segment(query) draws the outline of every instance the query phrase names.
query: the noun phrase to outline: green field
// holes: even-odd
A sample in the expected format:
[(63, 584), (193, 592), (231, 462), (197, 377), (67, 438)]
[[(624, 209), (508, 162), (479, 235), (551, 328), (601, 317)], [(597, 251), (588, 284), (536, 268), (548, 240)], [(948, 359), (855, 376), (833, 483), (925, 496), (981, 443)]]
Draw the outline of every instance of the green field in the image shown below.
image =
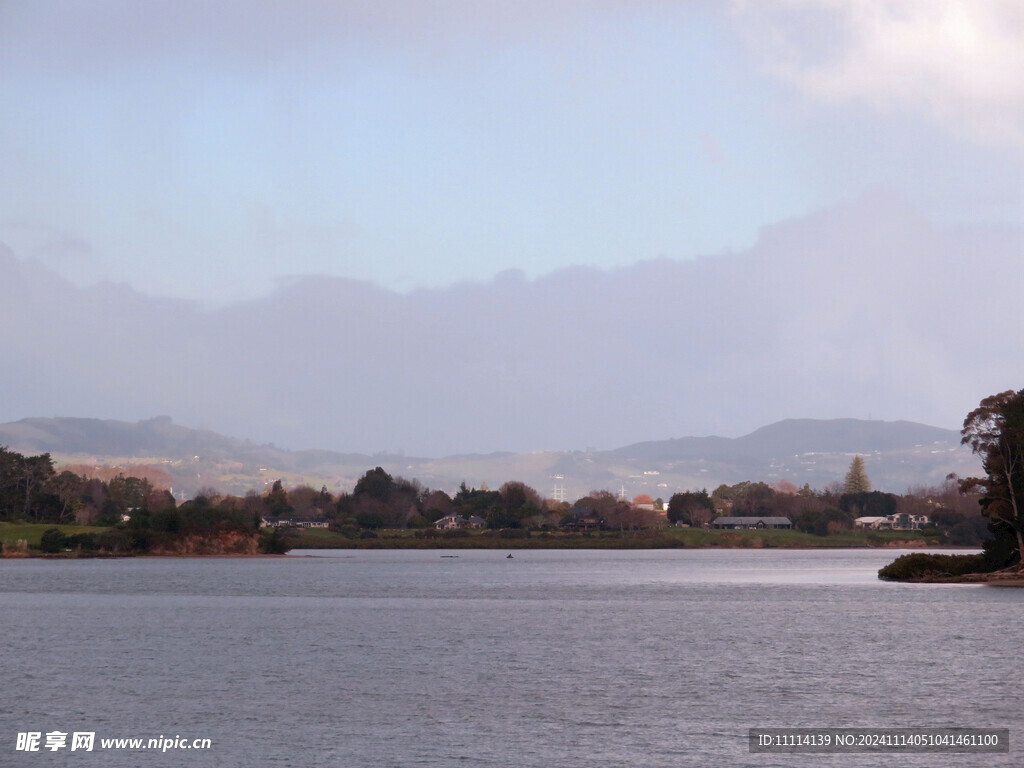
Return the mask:
[(631, 532), (606, 531), (587, 533), (545, 532), (507, 531), (469, 531), (445, 532), (402, 530), (377, 531), (375, 537), (347, 537), (339, 533), (321, 529), (305, 529), (288, 533), (289, 541), (294, 549), (567, 549), (640, 549), (663, 548), (854, 548), (896, 546), (904, 541), (913, 546), (940, 546), (939, 533), (931, 531), (892, 531), (874, 532), (852, 531), (825, 536), (819, 536), (792, 530), (740, 530), (736, 531), (678, 528), (663, 528)]
[[(893, 546), (905, 541), (912, 546), (940, 546), (938, 531), (892, 531), (874, 532), (852, 531), (825, 536), (818, 536), (793, 530), (745, 530), (731, 531), (683, 528), (662, 528), (632, 532), (603, 531), (587, 533), (507, 531), (463, 531), (447, 532), (408, 530), (382, 530), (372, 537), (350, 537), (324, 529), (303, 529), (286, 533), (293, 549), (643, 549), (670, 548), (858, 548)], [(0, 542), (12, 548), (18, 540), (26, 540), (30, 548), (38, 549), (42, 532), (55, 526), (66, 535), (82, 533), (102, 533), (110, 528), (93, 526), (16, 523), (0, 522)]]
[(40, 541), (43, 532), (51, 528), (57, 528), (66, 535), (71, 535), (83, 533), (90, 533), (99, 534), (110, 529), (108, 527), (56, 524), (48, 523), (16, 523), (0, 522), (0, 541), (5, 545), (14, 545), (19, 540), (26, 540), (30, 548), (38, 548)]

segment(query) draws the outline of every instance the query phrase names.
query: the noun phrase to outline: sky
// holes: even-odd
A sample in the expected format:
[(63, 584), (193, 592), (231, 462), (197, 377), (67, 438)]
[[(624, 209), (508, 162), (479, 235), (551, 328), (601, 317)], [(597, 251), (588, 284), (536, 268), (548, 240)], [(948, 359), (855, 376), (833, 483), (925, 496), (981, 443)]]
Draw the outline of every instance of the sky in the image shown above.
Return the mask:
[(533, 279), (574, 264), (612, 270), (649, 259), (712, 257), (751, 247), (767, 227), (819, 211), (879, 188), (893, 191), (934, 222), (1017, 226), (1024, 218), (1024, 5), (990, 0), (762, 0), (732, 3), (593, 0), (280, 1), (266, 0), (0, 0), (0, 240), (19, 260), (39, 263), (82, 286), (101, 281), (125, 283), (146, 294), (222, 305), (267, 295), (296, 275), (321, 275), (365, 280), (399, 292), (491, 279), (512, 268)]

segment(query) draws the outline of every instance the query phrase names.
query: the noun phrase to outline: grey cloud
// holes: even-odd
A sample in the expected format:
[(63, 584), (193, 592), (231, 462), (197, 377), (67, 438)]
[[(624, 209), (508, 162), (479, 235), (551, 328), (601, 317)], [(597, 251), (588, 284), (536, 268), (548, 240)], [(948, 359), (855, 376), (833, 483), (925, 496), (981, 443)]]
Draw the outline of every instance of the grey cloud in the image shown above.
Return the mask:
[[(349, 279), (314, 277), (289, 280), (267, 298), (204, 311), (189, 303), (146, 298), (121, 285), (78, 289), (36, 267), (7, 258), (0, 287), (1, 353), (22, 363), (7, 371), (0, 422), (31, 416), (71, 415), (137, 419), (168, 412), (176, 422), (291, 447), (321, 447), (347, 451), (401, 450), (416, 455), (552, 448), (607, 447), (689, 434), (737, 435), (786, 417), (908, 419), (953, 428), (983, 395), (1021, 385), (1024, 335), (1018, 309), (1024, 278), (1017, 267), (1022, 231), (937, 228), (891, 197), (875, 196), (765, 231), (758, 245), (746, 252), (687, 261), (655, 260), (619, 270), (565, 269), (532, 281), (509, 273), (493, 281), (399, 294)], [(991, 323), (1006, 318), (995, 334)]]
[(596, 20), (607, 19), (627, 9), (635, 13), (641, 4), (673, 17), (679, 12), (654, 0), (627, 3), (620, 0), (602, 0), (590, 3), (499, 0), (483, 3), (470, 0), (413, 3), (391, 0), (364, 3), (359, 0), (307, 0), (298, 3), (275, 0), (225, 0), (221, 2), (132, 2), (125, 0), (85, 5), (74, 1), (28, 2), (6, 2), (0, 26), (0, 50), (6, 48), (11, 62), (27, 57), (46, 68), (123, 66), (132, 62), (187, 61), (196, 66), (238, 66), (248, 69), (282, 58), (301, 56), (308, 50), (338, 51), (354, 45), (403, 49), (416, 57), (442, 55), (456, 49), (480, 53), (525, 37), (541, 44), (565, 42), (566, 35), (575, 36)]

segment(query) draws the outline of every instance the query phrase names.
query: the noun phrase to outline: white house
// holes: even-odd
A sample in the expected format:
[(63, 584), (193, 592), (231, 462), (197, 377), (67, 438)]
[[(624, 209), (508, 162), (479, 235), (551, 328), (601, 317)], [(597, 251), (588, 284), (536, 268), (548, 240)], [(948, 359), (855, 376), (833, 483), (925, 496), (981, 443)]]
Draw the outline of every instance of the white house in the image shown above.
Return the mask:
[(329, 528), (330, 522), (327, 518), (289, 518), (265, 516), (261, 518), (261, 527), (287, 527), (310, 528)]
[(434, 527), (440, 530), (447, 530), (460, 528), (464, 519), (461, 515), (451, 514), (441, 518), (434, 523)]
[(927, 526), (930, 521), (927, 515), (915, 515), (907, 513), (899, 513), (886, 516), (868, 516), (856, 518), (854, 522), (856, 528), (875, 530), (919, 530)]
[(442, 530), (446, 530), (462, 528), (482, 528), (487, 523), (484, 519), (475, 515), (466, 518), (456, 514), (452, 514), (441, 518), (434, 524), (435, 528)]

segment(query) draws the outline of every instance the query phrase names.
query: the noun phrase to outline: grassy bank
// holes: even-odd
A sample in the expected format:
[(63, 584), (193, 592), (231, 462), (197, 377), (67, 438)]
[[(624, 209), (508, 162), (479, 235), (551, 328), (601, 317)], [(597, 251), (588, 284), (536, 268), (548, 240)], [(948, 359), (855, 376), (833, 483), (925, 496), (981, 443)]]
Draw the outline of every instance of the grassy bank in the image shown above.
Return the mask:
[(305, 529), (288, 533), (288, 540), (293, 549), (628, 549), (683, 548), (858, 548), (881, 547), (932, 547), (941, 545), (938, 532), (902, 531), (865, 532), (851, 531), (822, 537), (794, 530), (714, 530), (679, 528), (665, 528), (631, 532), (607, 531), (584, 533), (510, 531), (458, 531), (448, 532), (397, 530), (377, 531), (375, 537), (352, 538), (324, 529)]
[[(932, 547), (941, 546), (938, 532), (885, 531), (877, 532), (850, 531), (822, 537), (794, 530), (715, 530), (680, 528), (662, 528), (631, 532), (605, 531), (584, 533), (555, 531), (547, 532), (467, 530), (449, 532), (405, 530), (378, 530), (373, 537), (350, 537), (325, 529), (305, 529), (288, 531), (287, 540), (292, 549), (658, 549), (681, 548), (813, 548)], [(111, 529), (104, 527), (0, 522), (0, 543), (9, 548), (15, 546), (18, 540), (26, 541), (30, 549), (38, 551), (42, 532), (56, 527), (66, 535), (85, 533), (99, 534)]]
[(99, 534), (111, 529), (106, 527), (45, 523), (16, 523), (0, 522), (0, 544), (7, 546), (14, 546), (18, 540), (27, 541), (29, 548), (39, 548), (42, 532), (55, 527), (67, 536), (86, 533)]

